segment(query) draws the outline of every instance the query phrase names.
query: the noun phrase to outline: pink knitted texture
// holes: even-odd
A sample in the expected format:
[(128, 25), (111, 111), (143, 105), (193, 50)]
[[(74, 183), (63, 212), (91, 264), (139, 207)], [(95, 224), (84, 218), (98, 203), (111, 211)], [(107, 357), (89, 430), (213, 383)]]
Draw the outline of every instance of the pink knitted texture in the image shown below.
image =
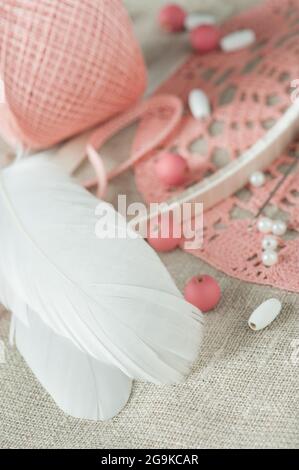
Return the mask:
[(0, 130), (6, 139), (14, 144), (18, 142), (33, 149), (48, 147), (109, 118), (123, 111), (137, 101), (145, 89), (146, 79), (145, 67), (139, 47), (134, 37), (129, 18), (120, 0), (82, 0), (78, 1), (58, 0), (7, 0), (0, 5), (0, 75), (5, 83), (6, 106), (0, 108)]
[[(299, 77), (299, 0), (271, 0), (232, 19), (222, 26), (222, 34), (245, 28), (253, 28), (257, 37), (257, 42), (248, 48), (231, 53), (215, 52), (205, 55), (193, 54), (180, 69), (158, 89), (156, 93), (172, 93), (181, 98), (185, 106), (184, 119), (162, 147), (149, 154), (148, 158), (137, 164), (135, 170), (137, 187), (147, 202), (161, 202), (173, 197), (186, 188), (235, 159), (264, 135), (283, 114), (291, 104), (290, 81)], [(268, 169), (266, 185), (259, 189), (248, 187), (205, 213), (204, 222), (204, 248), (191, 252), (229, 275), (248, 281), (270, 285), (299, 292), (299, 174), (290, 175), (272, 200), (268, 209), (274, 217), (288, 220), (290, 230), (281, 242), (278, 264), (270, 268), (263, 266), (261, 259), (261, 236), (255, 227), (249, 230), (253, 218), (261, 207), (289, 164), (294, 161), (294, 149), (290, 149)], [(158, 182), (155, 171), (155, 162), (161, 152), (173, 149), (187, 159), (190, 169), (190, 176), (184, 187), (173, 190)], [(212, 107), (212, 116), (205, 121), (197, 121), (191, 116), (187, 103), (188, 93), (195, 88), (202, 88), (209, 97)], [(140, 125), (135, 142), (136, 147), (152, 139), (154, 126), (149, 126), (145, 117)], [(163, 109), (159, 118), (163, 121)]]

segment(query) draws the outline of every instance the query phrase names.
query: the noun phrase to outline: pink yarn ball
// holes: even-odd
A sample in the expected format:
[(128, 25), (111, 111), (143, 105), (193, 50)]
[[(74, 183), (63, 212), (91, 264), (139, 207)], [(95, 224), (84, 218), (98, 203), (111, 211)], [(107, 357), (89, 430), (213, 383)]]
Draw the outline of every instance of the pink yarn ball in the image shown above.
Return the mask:
[(180, 226), (174, 222), (173, 217), (171, 213), (167, 214), (159, 215), (156, 220), (153, 221), (151, 225), (148, 226), (148, 233), (147, 240), (151, 247), (155, 249), (158, 252), (167, 252), (171, 251), (175, 249), (180, 245), (181, 239)]
[(164, 184), (168, 186), (178, 186), (183, 184), (186, 178), (187, 169), (188, 169), (186, 160), (178, 154), (172, 153), (163, 153), (160, 157), (156, 163), (156, 173), (160, 181)]
[(178, 5), (174, 4), (168, 4), (160, 10), (158, 18), (159, 23), (161, 27), (165, 30), (169, 32), (178, 32), (184, 30), (184, 24), (186, 16), (186, 13), (184, 9)]
[(201, 276), (196, 276), (191, 279), (186, 285), (184, 294), (187, 301), (192, 304), (198, 308), (203, 312), (207, 312), (215, 308), (219, 302), (221, 297), (221, 290), (219, 285), (216, 280), (212, 277), (207, 275)]
[(216, 49), (218, 47), (220, 39), (220, 31), (216, 26), (212, 25), (201, 25), (191, 31), (190, 35), (190, 39), (192, 47), (196, 50), (202, 53), (206, 53)]

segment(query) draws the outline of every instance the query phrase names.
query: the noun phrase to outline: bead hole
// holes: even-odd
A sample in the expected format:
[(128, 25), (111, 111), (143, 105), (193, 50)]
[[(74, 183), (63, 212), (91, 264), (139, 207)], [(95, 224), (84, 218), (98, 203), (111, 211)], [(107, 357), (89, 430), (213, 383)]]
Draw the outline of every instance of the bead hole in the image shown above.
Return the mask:
[(251, 321), (249, 324), (249, 325), (252, 330), (256, 330), (256, 324), (252, 323)]

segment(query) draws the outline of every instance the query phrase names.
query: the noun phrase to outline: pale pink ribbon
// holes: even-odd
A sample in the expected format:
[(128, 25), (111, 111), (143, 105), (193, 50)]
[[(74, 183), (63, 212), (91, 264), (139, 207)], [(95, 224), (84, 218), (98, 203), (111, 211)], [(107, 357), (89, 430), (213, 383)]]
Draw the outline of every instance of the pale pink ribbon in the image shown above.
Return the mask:
[[(102, 199), (107, 189), (108, 182), (113, 178), (119, 175), (127, 170), (147, 155), (151, 151), (163, 143), (174, 130), (181, 120), (183, 112), (183, 105), (181, 100), (175, 96), (171, 95), (157, 95), (147, 101), (138, 104), (126, 112), (102, 125), (91, 135), (86, 147), (86, 153), (89, 160), (95, 171), (95, 177), (85, 182), (84, 186), (89, 189), (97, 185), (97, 196)], [(100, 149), (108, 139), (121, 130), (143, 116), (147, 113), (163, 106), (173, 109), (171, 117), (150, 142), (147, 142), (142, 146), (127, 160), (108, 173), (107, 173), (101, 156), (96, 149)]]

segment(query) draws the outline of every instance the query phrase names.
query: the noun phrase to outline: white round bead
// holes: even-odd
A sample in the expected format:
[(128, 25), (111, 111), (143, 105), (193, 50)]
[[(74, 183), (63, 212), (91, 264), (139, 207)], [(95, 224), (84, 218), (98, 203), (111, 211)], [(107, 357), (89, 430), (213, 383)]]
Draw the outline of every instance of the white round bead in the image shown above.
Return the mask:
[(272, 230), (273, 222), (271, 219), (264, 217), (258, 220), (257, 226), (258, 230), (262, 233), (270, 233)]
[(265, 250), (272, 250), (272, 251), (276, 250), (278, 246), (278, 242), (276, 238), (270, 235), (266, 236), (265, 236), (262, 241), (262, 248)]
[(265, 177), (264, 173), (260, 172), (256, 171), (258, 172), (254, 172), (250, 177), (250, 181), (249, 179), (251, 185), (258, 188), (259, 187), (263, 186), (265, 183), (266, 178)]
[(287, 230), (287, 225), (284, 221), (278, 220), (276, 221), (274, 221), (272, 227), (272, 233), (277, 236), (281, 236), (285, 234)]
[(265, 266), (270, 267), (278, 263), (278, 255), (275, 251), (271, 250), (267, 250), (263, 252), (262, 257), (262, 261)]

